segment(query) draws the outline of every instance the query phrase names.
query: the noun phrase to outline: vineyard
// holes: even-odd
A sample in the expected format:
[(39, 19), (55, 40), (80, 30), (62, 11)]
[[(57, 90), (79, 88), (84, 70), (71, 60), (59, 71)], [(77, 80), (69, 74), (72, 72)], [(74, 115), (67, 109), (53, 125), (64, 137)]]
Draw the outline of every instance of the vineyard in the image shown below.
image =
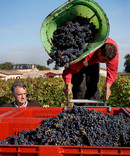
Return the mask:
[[(64, 85), (64, 82), (62, 78), (38, 78), (32, 79), (28, 78), (30, 79), (19, 79), (22, 81), (26, 84), (27, 88), (27, 96), (29, 100), (36, 100), (40, 102), (42, 106), (43, 105), (48, 105), (54, 107), (58, 107), (67, 105), (67, 101), (65, 96), (62, 90)], [(112, 93), (107, 103), (107, 105), (119, 107), (129, 107), (130, 101), (130, 81), (129, 76), (118, 76), (111, 88)], [(0, 106), (1, 106), (6, 103), (10, 103), (10, 102), (14, 101), (11, 91), (11, 87), (14, 82), (18, 80), (14, 79), (11, 79), (9, 80), (0, 80)], [(102, 90), (105, 84), (105, 78), (101, 76), (98, 84), (100, 93), (100, 99), (102, 99), (104, 98), (102, 92)], [(69, 96), (72, 98), (72, 95)]]

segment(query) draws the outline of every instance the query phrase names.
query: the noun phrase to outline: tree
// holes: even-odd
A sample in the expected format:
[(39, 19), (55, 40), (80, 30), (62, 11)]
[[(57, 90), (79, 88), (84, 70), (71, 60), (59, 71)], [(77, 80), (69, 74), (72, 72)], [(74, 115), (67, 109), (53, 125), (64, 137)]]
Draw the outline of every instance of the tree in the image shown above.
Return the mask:
[(37, 69), (42, 70), (49, 70), (51, 69), (44, 66), (40, 65), (36, 65)]
[(7, 62), (0, 64), (0, 69), (3, 70), (9, 70), (12, 65), (12, 63), (10, 62)]
[(124, 64), (125, 68), (125, 72), (126, 72), (130, 73), (130, 54), (127, 54), (124, 58), (126, 59)]
[[(0, 66), (0, 70), (9, 70), (10, 68), (13, 64), (14, 63), (8, 62), (4, 62), (6, 63), (1, 63)], [(40, 65), (36, 65), (37, 69), (42, 70), (49, 70), (51, 69), (44, 66)]]

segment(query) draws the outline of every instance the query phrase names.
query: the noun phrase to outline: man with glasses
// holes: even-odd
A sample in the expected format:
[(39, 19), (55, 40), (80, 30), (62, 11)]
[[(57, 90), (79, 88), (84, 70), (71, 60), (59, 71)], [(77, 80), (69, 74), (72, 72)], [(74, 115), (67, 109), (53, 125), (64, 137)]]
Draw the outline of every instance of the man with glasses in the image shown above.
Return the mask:
[[(70, 95), (71, 91), (71, 82), (73, 86), (72, 88), (73, 96), (74, 99), (99, 99), (98, 81), (99, 81), (99, 63), (106, 63), (107, 68), (107, 72), (106, 85), (105, 85), (103, 90), (105, 98), (105, 100), (108, 100), (109, 96), (110, 96), (111, 92), (110, 88), (114, 81), (116, 80), (118, 67), (118, 62), (119, 56), (118, 47), (116, 43), (110, 38), (108, 38), (103, 46), (101, 47), (97, 50), (91, 53), (82, 60), (74, 64), (70, 64), (69, 67), (64, 69), (62, 76), (65, 82), (65, 86), (64, 86), (63, 90), (67, 97), (67, 90)], [(91, 104), (84, 104), (86, 106)], [(80, 102), (79, 104), (75, 104), (77, 105), (81, 105)], [(96, 105), (98, 104), (93, 104)]]
[[(21, 108), (26, 107), (41, 107), (40, 103), (35, 100), (32, 101), (28, 100), (27, 99), (27, 95), (26, 97), (27, 92), (26, 85), (23, 83), (25, 82), (17, 81), (12, 85), (11, 92), (12, 90), (12, 94), (15, 99), (15, 100), (14, 102), (2, 105), (2, 107), (17, 107)], [(44, 105), (43, 107), (48, 107), (48, 105)]]

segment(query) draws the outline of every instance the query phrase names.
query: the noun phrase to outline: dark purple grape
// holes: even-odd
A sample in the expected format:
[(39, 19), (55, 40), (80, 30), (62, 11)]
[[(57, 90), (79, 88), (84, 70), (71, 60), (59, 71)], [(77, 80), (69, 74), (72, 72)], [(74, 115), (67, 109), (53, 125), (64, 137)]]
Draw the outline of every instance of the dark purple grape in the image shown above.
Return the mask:
[[(50, 56), (53, 60), (50, 61), (50, 58), (48, 62), (47, 60), (47, 64), (49, 64), (55, 61), (56, 66), (63, 67), (61, 66), (66, 66), (66, 62), (67, 64), (76, 59), (80, 56), (81, 56), (83, 52), (90, 49), (91, 47), (89, 43), (91, 43), (98, 32), (98, 31), (93, 23), (91, 23), (90, 24), (89, 19), (78, 16), (79, 17), (76, 17), (72, 20), (71, 21), (67, 21), (60, 26), (62, 27), (60, 27), (54, 31), (53, 36), (53, 38), (52, 43), (53, 41), (52, 52), (51, 51)], [(66, 56), (68, 57), (67, 61), (65, 60), (67, 59), (61, 56)], [(88, 44), (87, 48), (85, 48), (85, 45), (87, 42)], [(58, 52), (59, 50), (60, 52), (60, 53)], [(69, 62), (68, 61), (69, 59)]]

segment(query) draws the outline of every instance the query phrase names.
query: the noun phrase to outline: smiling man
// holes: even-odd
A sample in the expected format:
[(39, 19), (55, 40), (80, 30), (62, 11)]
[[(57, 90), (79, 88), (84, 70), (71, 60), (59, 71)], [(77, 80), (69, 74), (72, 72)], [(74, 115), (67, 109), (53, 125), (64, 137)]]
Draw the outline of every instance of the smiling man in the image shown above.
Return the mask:
[[(98, 81), (99, 81), (99, 63), (106, 63), (107, 68), (107, 72), (106, 85), (105, 85), (103, 90), (105, 98), (107, 101), (111, 93), (111, 86), (116, 79), (117, 75), (118, 65), (119, 56), (118, 47), (114, 40), (113, 40), (110, 38), (108, 38), (103, 46), (91, 53), (82, 60), (74, 64), (69, 65), (69, 67), (64, 69), (62, 76), (65, 82), (65, 86), (63, 89), (64, 92), (67, 96), (67, 88), (68, 88), (69, 95), (71, 91), (71, 84), (72, 82), (73, 86), (72, 90), (74, 99), (99, 99)], [(68, 86), (66, 89), (66, 85), (68, 85)], [(86, 105), (90, 105), (88, 104), (83, 104)], [(81, 104), (77, 104), (75, 105), (79, 105)]]

